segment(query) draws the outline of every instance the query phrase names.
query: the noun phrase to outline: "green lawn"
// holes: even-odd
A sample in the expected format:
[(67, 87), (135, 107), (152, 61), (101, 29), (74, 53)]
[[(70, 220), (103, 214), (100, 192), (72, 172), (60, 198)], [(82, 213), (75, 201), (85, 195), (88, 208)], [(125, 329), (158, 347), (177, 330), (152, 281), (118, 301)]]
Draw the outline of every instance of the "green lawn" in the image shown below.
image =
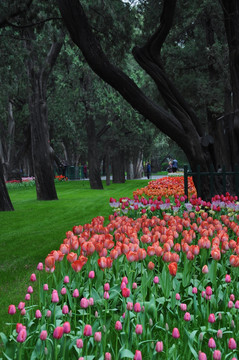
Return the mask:
[(56, 184), (59, 201), (36, 201), (36, 188), (14, 189), (10, 189), (9, 194), (14, 207), (15, 211), (11, 212), (0, 212), (0, 323), (0, 331), (7, 331), (5, 323), (9, 321), (8, 308), (8, 304), (13, 304), (18, 305), (19, 301), (24, 301), (24, 299), (29, 282), (30, 274), (36, 271), (36, 267), (39, 261), (43, 262), (47, 254), (54, 249), (58, 249), (64, 238), (66, 231), (71, 230), (74, 225), (84, 224), (91, 221), (93, 217), (100, 215), (107, 217), (112, 212), (109, 203), (109, 197), (117, 198), (125, 196), (132, 197), (133, 190), (147, 185), (148, 181), (144, 180), (131, 180), (123, 184), (113, 184), (106, 186), (104, 181), (104, 190), (91, 190), (88, 181), (74, 181)]

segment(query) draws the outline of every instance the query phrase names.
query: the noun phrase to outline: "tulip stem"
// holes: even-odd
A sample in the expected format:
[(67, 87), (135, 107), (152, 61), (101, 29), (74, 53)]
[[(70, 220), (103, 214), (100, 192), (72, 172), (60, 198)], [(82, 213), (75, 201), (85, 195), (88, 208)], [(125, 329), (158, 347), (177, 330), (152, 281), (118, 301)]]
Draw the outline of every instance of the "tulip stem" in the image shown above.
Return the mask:
[(20, 342), (18, 352), (18, 360), (21, 360), (22, 344)]

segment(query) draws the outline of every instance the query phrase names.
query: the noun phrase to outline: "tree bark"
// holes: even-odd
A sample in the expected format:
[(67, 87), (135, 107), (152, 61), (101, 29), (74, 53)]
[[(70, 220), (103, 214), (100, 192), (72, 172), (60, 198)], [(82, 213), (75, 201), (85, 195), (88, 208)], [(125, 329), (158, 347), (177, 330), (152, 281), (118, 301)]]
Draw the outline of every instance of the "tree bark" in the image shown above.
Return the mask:
[(125, 175), (124, 156), (124, 152), (123, 150), (119, 150), (113, 154), (112, 159), (112, 169), (113, 179), (113, 183), (124, 183), (125, 181)]
[(28, 38), (26, 46), (30, 54), (27, 64), (29, 83), (29, 105), (30, 115), (31, 133), (32, 153), (37, 196), (37, 200), (57, 200), (57, 195), (54, 180), (53, 161), (50, 150), (49, 137), (48, 120), (46, 94), (47, 92), (47, 82), (50, 74), (62, 47), (63, 43), (63, 39), (60, 40), (53, 43), (48, 53), (44, 63), (39, 66), (35, 53), (33, 50), (33, 38), (34, 36), (32, 30), (27, 29)]
[(14, 209), (9, 196), (5, 182), (3, 174), (3, 168), (1, 160), (0, 161), (0, 211), (13, 211)]
[(95, 128), (95, 123), (92, 114), (88, 113), (86, 113), (86, 126), (88, 145), (88, 162), (89, 174), (89, 178), (91, 189), (103, 189), (103, 185), (101, 180), (100, 165), (99, 155), (97, 149), (96, 133)]

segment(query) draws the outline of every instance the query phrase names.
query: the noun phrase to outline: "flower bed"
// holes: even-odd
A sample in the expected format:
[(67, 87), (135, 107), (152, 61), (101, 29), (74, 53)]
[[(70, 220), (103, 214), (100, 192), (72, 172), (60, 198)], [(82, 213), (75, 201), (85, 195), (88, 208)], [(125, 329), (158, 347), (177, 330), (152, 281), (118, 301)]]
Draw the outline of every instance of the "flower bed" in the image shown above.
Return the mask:
[[(12, 304), (9, 308), (10, 323), (8, 336), (1, 334), (6, 358), (39, 359), (137, 359), (237, 359), (237, 342), (239, 331), (239, 291), (238, 287), (239, 245), (239, 207), (236, 197), (226, 196), (217, 196), (209, 203), (192, 196), (189, 203), (185, 202), (185, 197), (175, 197), (174, 202), (158, 200), (161, 204), (152, 204), (150, 199), (139, 209), (128, 199), (120, 199), (119, 213), (114, 211), (107, 222), (100, 216), (93, 219), (91, 223), (73, 227), (57, 250), (53, 250), (45, 259), (45, 271), (42, 263), (38, 264), (36, 273), (31, 276), (25, 299), (16, 306)], [(130, 217), (120, 213), (131, 206)], [(132, 201), (143, 200), (135, 197)]]
[[(148, 185), (146, 187), (139, 189), (138, 189), (132, 194), (140, 197), (142, 196), (155, 197), (161, 196), (160, 197), (180, 196), (184, 195), (184, 177), (182, 176), (168, 176), (156, 180), (150, 181)], [(192, 177), (188, 177), (188, 193), (190, 198), (192, 195), (196, 195), (196, 190), (193, 182)]]

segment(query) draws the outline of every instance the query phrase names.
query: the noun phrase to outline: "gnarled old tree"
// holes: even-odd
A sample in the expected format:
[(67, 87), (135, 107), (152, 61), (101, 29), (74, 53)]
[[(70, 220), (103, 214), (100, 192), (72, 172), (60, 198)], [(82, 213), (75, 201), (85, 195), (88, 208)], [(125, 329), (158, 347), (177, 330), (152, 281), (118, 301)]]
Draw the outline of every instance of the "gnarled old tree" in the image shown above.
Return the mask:
[[(204, 128), (201, 121), (189, 104), (167, 75), (164, 69), (161, 56), (162, 48), (173, 25), (175, 11), (177, 0), (164, 0), (160, 23), (154, 33), (142, 47), (134, 47), (133, 52), (134, 57), (138, 63), (150, 76), (155, 83), (164, 101), (166, 108), (147, 97), (136, 84), (133, 80), (128, 77), (123, 71), (110, 62), (93, 32), (83, 8), (79, 0), (58, 0), (59, 8), (73, 42), (80, 48), (88, 63), (95, 73), (117, 90), (135, 109), (178, 144), (186, 154), (191, 167), (194, 172), (199, 164), (202, 171), (208, 171), (212, 163), (216, 171), (219, 165), (225, 165), (227, 170), (234, 170), (235, 163), (239, 156), (239, 143), (238, 130), (239, 119), (238, 115), (239, 103), (239, 68), (238, 64), (239, 46), (239, 9), (237, 0), (221, 0), (220, 3), (223, 9), (225, 29), (228, 44), (230, 64), (231, 82), (233, 101), (233, 110), (228, 114), (222, 116), (220, 121), (215, 121)], [(205, 178), (202, 184), (202, 196), (205, 200), (210, 196), (208, 183)], [(221, 192), (220, 184), (217, 184), (217, 191)]]

